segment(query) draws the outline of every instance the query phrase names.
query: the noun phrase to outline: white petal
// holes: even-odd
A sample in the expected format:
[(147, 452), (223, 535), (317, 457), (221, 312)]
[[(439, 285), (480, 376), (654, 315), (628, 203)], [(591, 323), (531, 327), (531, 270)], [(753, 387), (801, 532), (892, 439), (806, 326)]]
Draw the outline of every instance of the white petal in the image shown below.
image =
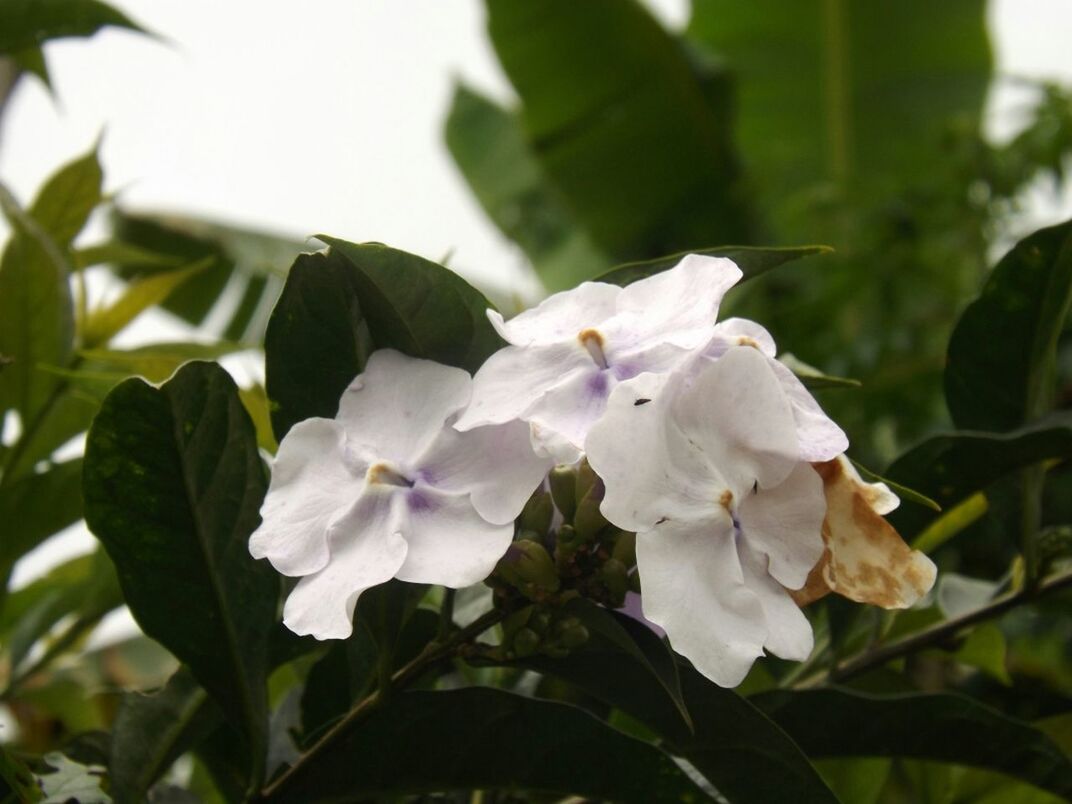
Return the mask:
[(731, 260), (692, 254), (685, 257), (673, 268), (642, 280), (635, 282), (623, 289), (617, 303), (617, 311), (637, 311), (643, 314), (643, 330), (645, 337), (687, 348), (697, 347), (708, 340), (715, 322), (719, 306), (726, 291), (741, 278), (742, 272)]
[(488, 310), (488, 317), (494, 327), (507, 342), (518, 346), (533, 345), (544, 345), (573, 339), (584, 329), (594, 327), (614, 314), (616, 301), (622, 292), (620, 287), (601, 282), (584, 282), (573, 289), (553, 294), (536, 307), (526, 311), (505, 322), (500, 314), (493, 310)]
[(456, 428), (463, 431), (489, 424), (500, 424), (522, 417), (544, 393), (572, 372), (583, 371), (590, 372), (595, 364), (580, 342), (575, 339), (569, 343), (546, 346), (521, 347), (511, 346), (499, 350), (487, 360), (474, 377), (472, 397), (469, 405), (455, 423)]
[(848, 439), (843, 430), (826, 415), (808, 390), (794, 373), (782, 363), (772, 360), (770, 366), (780, 381), (790, 403), (796, 425), (802, 460), (816, 462), (830, 460), (847, 449), (849, 444)]
[(720, 522), (686, 524), (668, 523), (654, 530), (639, 533), (636, 544), (644, 616), (665, 630), (674, 650), (690, 659), (700, 673), (723, 687), (734, 687), (742, 681), (755, 659), (762, 654), (767, 634), (764, 611), (756, 594), (745, 585), (732, 528)]
[(822, 478), (808, 463), (800, 463), (784, 482), (771, 489), (759, 489), (755, 494), (747, 494), (740, 502), (738, 517), (744, 537), (749, 546), (769, 558), (769, 574), (782, 585), (791, 589), (800, 589), (823, 554), (822, 525), (826, 510)]
[(714, 358), (721, 356), (725, 351), (734, 346), (743, 345), (751, 346), (757, 349), (768, 358), (774, 358), (776, 354), (776, 345), (773, 338), (767, 330), (755, 322), (742, 318), (730, 318), (718, 323), (714, 328), (712, 341), (705, 350), (705, 354), (709, 357)]
[(413, 358), (392, 350), (384, 349), (373, 352), (364, 370), (343, 393), (337, 419), (344, 427), (350, 440), (374, 453), (376, 457), (406, 465), (428, 445), (442, 429), (446, 419), (468, 404), (472, 382), (466, 371), (431, 361)]
[(399, 495), (392, 490), (369, 489), (332, 528), (329, 537), (331, 556), (329, 563), (320, 571), (302, 578), (287, 599), (284, 608), (284, 624), (299, 635), (311, 635), (319, 639), (345, 638), (351, 634), (353, 613), (359, 596), (364, 590), (384, 582), (395, 576), (406, 557), (407, 545), (398, 532), (397, 500)]
[(425, 486), (418, 486), (403, 493), (405, 500), (402, 529), (408, 548), (405, 561), (396, 575), (400, 580), (459, 588), (480, 582), (490, 575), (499, 559), (504, 555), (512, 540), (513, 524), (493, 525), (479, 515), (466, 495), (450, 495)]
[(754, 348), (738, 346), (727, 351), (723, 357), (713, 361), (701, 358), (690, 387), (674, 401), (672, 416), (686, 436), (702, 450), (725, 477), (730, 480), (738, 497), (757, 480), (761, 487), (768, 488), (778, 485), (787, 477), (799, 460), (796, 429), (790, 405), (767, 359)]
[(540, 430), (554, 432), (577, 450), (582, 449), (591, 426), (598, 420), (605, 410), (608, 397), (618, 382), (611, 371), (600, 370), (593, 364), (590, 369), (575, 371), (549, 389), (526, 413), (526, 419)]
[(583, 457), (583, 451), (557, 432), (545, 428), (529, 421), (531, 442), (534, 450), (538, 456), (550, 459), (554, 465), (574, 465)]
[(355, 462), (349, 466), (344, 457), (346, 452), (345, 437), (341, 427), (330, 419), (315, 418), (296, 423), (283, 439), (273, 462), (270, 485), (261, 510), (262, 523), (250, 537), (249, 550), (253, 558), (268, 558), (277, 571), (290, 576), (307, 575), (323, 568), (329, 561), (328, 531), (333, 521), (344, 514), (357, 499), (364, 486), (365, 467)]
[(768, 574), (766, 557), (741, 544), (740, 556), (746, 584), (756, 595), (763, 609), (767, 633), (764, 648), (771, 653), (784, 659), (803, 661), (809, 657), (814, 647), (814, 635), (810, 624), (805, 615), (792, 599), (786, 590)]
[(529, 425), (516, 421), (505, 424), (480, 427), (463, 433), (450, 428), (444, 429), (427, 451), (415, 464), (417, 477), (437, 489), (454, 494), (469, 494), (474, 508), (485, 519), (494, 524), (511, 523), (520, 513), (524, 505), (553, 464), (551, 459), (538, 457), (532, 448)]
[(679, 376), (643, 374), (632, 380), (619, 384), (609, 399), (604, 415), (590, 430), (584, 446), (590, 464), (604, 482), (606, 491), (600, 510), (609, 521), (622, 528), (633, 531), (650, 529), (663, 519), (690, 519), (709, 515), (718, 498), (718, 488), (725, 486), (693, 443), (688, 442), (667, 416)]

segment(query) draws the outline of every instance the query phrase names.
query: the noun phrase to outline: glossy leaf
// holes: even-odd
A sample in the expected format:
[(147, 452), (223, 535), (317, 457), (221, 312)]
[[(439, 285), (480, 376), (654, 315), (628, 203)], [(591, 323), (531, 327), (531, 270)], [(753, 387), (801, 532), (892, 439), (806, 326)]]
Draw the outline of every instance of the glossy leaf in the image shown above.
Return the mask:
[[(523, 666), (566, 680), (593, 697), (626, 712), (659, 735), (668, 750), (685, 758), (734, 804), (757, 804), (782, 800), (831, 804), (836, 800), (801, 751), (772, 721), (734, 691), (717, 687), (690, 667), (678, 665), (682, 696), (696, 730), (691, 730), (649, 670), (615, 645), (595, 637), (588, 646), (564, 659), (534, 658), (523, 661)], [(661, 639), (641, 624), (616, 613), (615, 617), (644, 655), (651, 657), (667, 650)]]
[(926, 693), (880, 696), (838, 689), (780, 691), (761, 694), (752, 699), (812, 757), (905, 757), (962, 764), (999, 771), (1062, 796), (1072, 796), (1072, 760), (1041, 731), (972, 699), (959, 695)]
[(251, 559), (247, 539), (257, 525), (266, 484), (252, 425), (229, 375), (214, 363), (189, 363), (159, 389), (133, 378), (117, 386), (105, 401), (88, 435), (85, 463), (84, 490), (86, 521), (114, 560), (128, 605), (142, 629), (182, 660), (250, 743), (255, 763), (263, 754), (266, 737), (266, 686), (269, 635), (276, 620), (279, 580), (268, 564)]
[(28, 768), (0, 745), (0, 800), (32, 803), (39, 801), (44, 797)]
[(267, 801), (292, 802), (362, 798), (452, 790), (531, 790), (560, 796), (572, 794), (623, 802), (696, 802), (709, 800), (661, 749), (618, 732), (582, 710), (560, 703), (537, 700), (486, 687), (434, 692), (413, 691), (397, 695), (287, 779)]
[(978, 299), (966, 308), (950, 338), (945, 375), (946, 400), (953, 419), (959, 428), (1007, 432), (1052, 409), (1054, 399), (1053, 376), (1056, 345), (1072, 302), (1072, 222), (1037, 231), (1017, 244), (994, 268)]
[(689, 253), (693, 253), (733, 260), (743, 272), (742, 282), (759, 276), (788, 262), (813, 256), (831, 253), (832, 249), (826, 246), (811, 245), (807, 246), (773, 248), (742, 246), (725, 246), (695, 249), (649, 260), (633, 262), (617, 266), (595, 278), (599, 281), (624, 286), (671, 268)]
[(526, 141), (518, 114), (503, 108), (464, 84), (457, 85), (445, 126), (446, 144), (457, 165), (482, 207), (501, 232), (520, 246), (547, 288), (553, 291), (568, 289), (582, 280), (602, 272), (609, 260), (576, 223), (572, 214), (550, 186), (541, 166)]
[(731, 145), (729, 98), (708, 92), (711, 68), (690, 59), (685, 49), (635, 0), (592, 0), (582, 3), (560, 0), (517, 3), (510, 0), (487, 0), (488, 28), (495, 50), (521, 101), (521, 120), (527, 141), (555, 192), (600, 249), (619, 259), (639, 259), (719, 242), (748, 242), (748, 204), (738, 183), (736, 158)]
[(113, 795), (120, 802), (141, 801), (152, 784), (166, 772), (176, 759), (219, 723), (219, 713), (204, 690), (186, 669), (180, 669), (169, 680), (164, 688), (151, 695), (136, 692), (126, 693), (121, 701), (112, 726), (109, 773)]
[(0, 485), (0, 522), (5, 523), (5, 536), (0, 541), (0, 578), (6, 578), (16, 560), (54, 533), (78, 521), (82, 516), (81, 481), (82, 459), (74, 459), (50, 467), (43, 472), (23, 477), (8, 484)]
[(0, 6), (0, 53), (12, 53), (58, 38), (91, 36), (103, 27), (109, 26), (138, 31), (143, 30), (127, 16), (113, 7), (97, 0), (5, 0)]
[[(953, 433), (930, 438), (898, 458), (883, 474), (896, 482), (904, 483), (933, 499), (947, 511), (964, 499), (1014, 471), (1048, 459), (1060, 459), (1072, 456), (1072, 414), (1058, 413), (1027, 427), (1005, 434), (970, 432)], [(890, 520), (907, 539), (915, 536), (935, 518), (935, 514), (917, 506), (903, 506), (889, 515)]]
[(411, 254), (377, 244), (353, 244), (320, 235), (332, 247), (327, 254), (301, 255), (296, 261), (269, 324), (265, 339), (267, 392), (273, 404), (273, 425), (280, 440), (294, 423), (310, 416), (334, 417), (342, 391), (362, 369), (369, 353), (376, 348), (392, 347), (406, 353), (475, 371), (502, 343), (485, 316), (490, 304), (481, 294), (448, 269)]

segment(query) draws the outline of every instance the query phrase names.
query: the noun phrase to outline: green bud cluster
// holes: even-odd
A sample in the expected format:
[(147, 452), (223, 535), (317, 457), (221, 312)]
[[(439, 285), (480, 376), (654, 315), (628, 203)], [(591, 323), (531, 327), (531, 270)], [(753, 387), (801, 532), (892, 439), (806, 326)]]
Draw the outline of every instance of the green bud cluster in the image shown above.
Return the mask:
[(546, 606), (530, 605), (511, 614), (503, 623), (503, 639), (501, 649), (503, 657), (507, 659), (524, 658), (538, 654), (562, 659), (573, 650), (587, 643), (589, 636), (588, 631), (578, 618), (571, 616), (563, 616), (560, 610)]
[(515, 540), (488, 582), (495, 591), (495, 604), (514, 611), (504, 625), (503, 651), (517, 658), (535, 654), (560, 655), (584, 643), (587, 633), (579, 622), (556, 620), (556, 612), (566, 600), (581, 596), (611, 608), (622, 607), (627, 591), (640, 591), (636, 574), (635, 535), (609, 524), (600, 511), (605, 486), (585, 460), (576, 466), (558, 466), (550, 472), (547, 486), (532, 495), (516, 522)]

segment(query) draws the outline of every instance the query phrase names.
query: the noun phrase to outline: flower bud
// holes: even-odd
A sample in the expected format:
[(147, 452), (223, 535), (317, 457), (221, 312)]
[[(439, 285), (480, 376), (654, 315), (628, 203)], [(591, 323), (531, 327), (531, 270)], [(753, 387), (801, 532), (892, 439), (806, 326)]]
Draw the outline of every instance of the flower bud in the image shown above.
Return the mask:
[(572, 521), (576, 506), (576, 474), (574, 468), (570, 466), (561, 465), (553, 468), (548, 475), (548, 479), (552, 497), (554, 504), (567, 522)]
[(600, 511), (600, 507), (604, 494), (603, 482), (597, 477), (577, 506), (573, 521), (574, 527), (580, 537), (587, 542), (593, 540), (600, 531), (609, 524)]
[(557, 644), (564, 648), (571, 650), (578, 648), (586, 644), (589, 638), (589, 633), (584, 625), (572, 618), (575, 623), (561, 630), (557, 640)]
[(505, 581), (531, 600), (535, 600), (558, 590), (559, 580), (554, 563), (544, 547), (536, 541), (522, 539), (512, 543), (496, 568), (496, 573)]
[(556, 536), (555, 555), (555, 564), (560, 572), (566, 569), (571, 563), (578, 550), (583, 543), (572, 526), (564, 525), (559, 528)]
[(539, 649), (541, 641), (541, 637), (534, 631), (528, 628), (521, 628), (514, 636), (512, 644), (512, 651), (517, 657), (522, 658), (533, 655)]
[[(578, 464), (575, 475), (575, 499), (579, 501), (583, 500), (597, 483), (603, 484), (586, 459)], [(603, 495), (601, 490), (600, 495), (601, 500)]]
[(619, 561), (628, 568), (636, 566), (636, 534), (631, 532), (619, 532), (612, 551), (613, 558)]
[(598, 579), (606, 589), (610, 599), (610, 605), (615, 608), (619, 608), (624, 602), (626, 593), (629, 589), (629, 576), (627, 567), (619, 560), (612, 558), (604, 562), (597, 575)]
[(554, 508), (551, 495), (542, 489), (538, 489), (529, 499), (517, 520), (519, 530), (532, 532), (541, 536), (546, 534), (550, 529)]

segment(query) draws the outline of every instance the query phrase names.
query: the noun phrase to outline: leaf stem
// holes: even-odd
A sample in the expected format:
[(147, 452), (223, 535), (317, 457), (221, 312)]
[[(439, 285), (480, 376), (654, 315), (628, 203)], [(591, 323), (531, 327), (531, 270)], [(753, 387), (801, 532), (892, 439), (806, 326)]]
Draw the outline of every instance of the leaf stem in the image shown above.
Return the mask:
[(440, 610), (440, 619), (437, 640), (443, 642), (449, 637), (450, 633), (454, 626), (453, 618), (456, 590), (448, 587), (444, 589), (444, 594)]
[(379, 688), (356, 704), (347, 715), (328, 731), (276, 779), (264, 788), (255, 800), (260, 801), (269, 799), (283, 788), (291, 778), (301, 772), (326, 749), (376, 708), (383, 703), (390, 693), (404, 687), (419, 677), (431, 666), (452, 656), (457, 648), (502, 621), (509, 612), (499, 609), (495, 609), (486, 613), (444, 641), (438, 639), (428, 644), (422, 653), (391, 675), (388, 686)]
[(1072, 570), (1051, 577), (1040, 583), (1033, 589), (1029, 587), (1001, 597), (982, 607), (922, 630), (898, 640), (861, 653), (836, 667), (825, 676), (814, 676), (798, 684), (798, 688), (812, 687), (827, 681), (841, 682), (887, 663), (941, 643), (955, 636), (964, 628), (999, 616), (1024, 603), (1072, 586)]

